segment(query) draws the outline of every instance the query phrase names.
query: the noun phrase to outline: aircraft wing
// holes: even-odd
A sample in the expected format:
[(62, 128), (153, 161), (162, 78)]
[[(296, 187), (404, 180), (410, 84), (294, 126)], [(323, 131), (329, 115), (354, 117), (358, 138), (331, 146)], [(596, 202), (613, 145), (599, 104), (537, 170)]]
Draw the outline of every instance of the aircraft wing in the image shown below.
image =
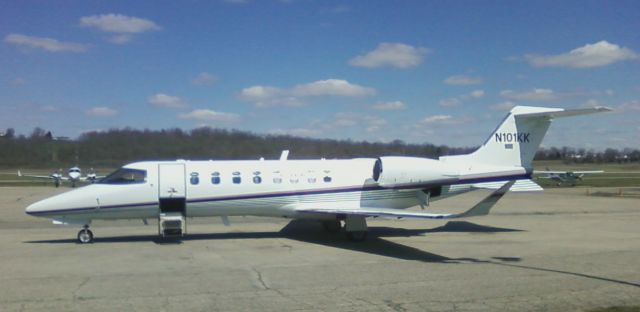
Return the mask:
[(556, 171), (538, 170), (534, 170), (533, 173), (536, 174), (566, 174), (570, 173), (577, 174), (589, 174), (604, 173), (604, 171), (602, 170), (582, 171)]
[[(18, 176), (21, 177), (25, 177), (43, 179), (55, 179), (53, 176), (49, 175), (44, 176), (42, 175), (38, 175), (24, 174), (20, 172), (22, 171), (18, 171)], [(61, 177), (57, 179), (64, 180), (68, 180), (68, 178), (66, 177)]]
[(94, 180), (97, 181), (106, 177), (107, 176), (96, 176), (92, 178), (90, 178), (87, 176), (82, 176), (84, 177), (80, 177), (79, 180), (84, 181), (90, 180)]
[(431, 213), (389, 208), (367, 207), (340, 207), (339, 203), (334, 204), (330, 207), (326, 207), (309, 205), (300, 205), (295, 208), (295, 211), (301, 213), (319, 214), (340, 215), (350, 215), (368, 217), (405, 218), (442, 219), (447, 219), (460, 218), (487, 215), (491, 209), (513, 185), (516, 181), (511, 181), (506, 183), (500, 188), (465, 212), (461, 213)]

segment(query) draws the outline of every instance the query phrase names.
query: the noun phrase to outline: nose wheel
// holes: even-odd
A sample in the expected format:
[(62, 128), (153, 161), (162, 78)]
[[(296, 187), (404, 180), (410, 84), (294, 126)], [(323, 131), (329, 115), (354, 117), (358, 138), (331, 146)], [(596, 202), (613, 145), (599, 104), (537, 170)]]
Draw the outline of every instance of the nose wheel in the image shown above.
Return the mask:
[(88, 225), (85, 225), (78, 233), (77, 238), (78, 242), (82, 244), (93, 243), (93, 234), (91, 230), (89, 230)]

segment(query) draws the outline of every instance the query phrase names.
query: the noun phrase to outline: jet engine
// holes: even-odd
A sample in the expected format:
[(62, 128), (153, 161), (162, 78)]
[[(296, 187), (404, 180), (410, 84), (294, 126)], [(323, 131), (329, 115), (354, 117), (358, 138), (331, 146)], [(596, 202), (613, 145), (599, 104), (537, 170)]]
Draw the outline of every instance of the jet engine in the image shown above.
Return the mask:
[(425, 158), (385, 156), (377, 159), (374, 165), (373, 172), (373, 178), (381, 187), (419, 186), (423, 186), (447, 184), (458, 180), (459, 173), (453, 168), (437, 160)]

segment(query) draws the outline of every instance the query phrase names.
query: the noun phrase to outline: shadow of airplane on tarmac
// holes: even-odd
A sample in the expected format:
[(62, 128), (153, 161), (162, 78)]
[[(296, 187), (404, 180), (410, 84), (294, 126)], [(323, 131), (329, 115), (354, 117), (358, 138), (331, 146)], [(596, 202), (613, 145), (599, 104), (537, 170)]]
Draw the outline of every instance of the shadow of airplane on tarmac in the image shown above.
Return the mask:
[[(237, 239), (256, 239), (285, 238), (313, 244), (405, 260), (419, 261), (429, 263), (470, 264), (487, 264), (574, 276), (640, 288), (640, 284), (631, 282), (575, 272), (516, 264), (523, 259), (517, 257), (511, 257), (497, 256), (484, 260), (473, 258), (452, 258), (396, 243), (382, 238), (385, 237), (409, 237), (432, 233), (461, 232), (480, 233), (520, 232), (524, 230), (486, 226), (464, 221), (451, 221), (442, 226), (431, 229), (409, 229), (385, 227), (369, 227), (368, 239), (363, 242), (357, 242), (347, 241), (341, 233), (326, 233), (319, 222), (308, 220), (293, 220), (278, 232), (239, 232), (196, 234), (190, 234), (178, 240), (170, 240), (162, 239), (155, 235), (108, 237), (94, 238), (97, 243), (153, 242), (159, 245), (167, 245), (180, 244), (184, 241)], [(62, 239), (58, 240), (48, 240), (28, 241), (24, 243), (59, 244), (71, 244), (77, 241), (73, 239)]]

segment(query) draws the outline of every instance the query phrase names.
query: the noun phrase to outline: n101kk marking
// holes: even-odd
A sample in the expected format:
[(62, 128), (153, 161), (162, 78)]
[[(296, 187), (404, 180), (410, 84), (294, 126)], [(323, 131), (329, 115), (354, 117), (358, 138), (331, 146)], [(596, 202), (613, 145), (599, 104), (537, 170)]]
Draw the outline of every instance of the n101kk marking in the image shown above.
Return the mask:
[(495, 141), (498, 142), (503, 142), (507, 143), (511, 142), (528, 143), (530, 142), (529, 137), (530, 133), (523, 133), (518, 132), (514, 133), (495, 133)]

